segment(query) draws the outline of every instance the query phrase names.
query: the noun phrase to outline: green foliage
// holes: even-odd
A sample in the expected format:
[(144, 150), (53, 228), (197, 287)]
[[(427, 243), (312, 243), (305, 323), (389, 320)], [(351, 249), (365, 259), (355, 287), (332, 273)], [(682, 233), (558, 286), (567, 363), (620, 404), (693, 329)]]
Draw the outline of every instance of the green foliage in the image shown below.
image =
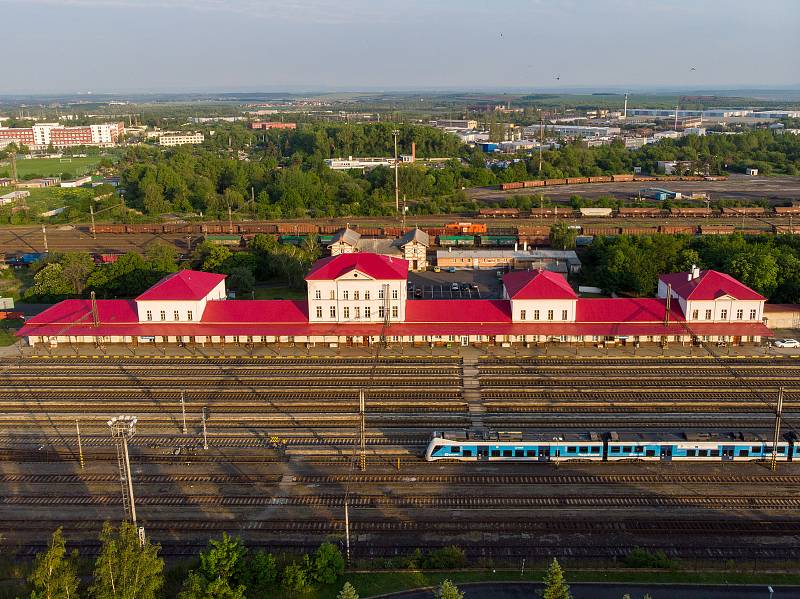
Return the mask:
[(91, 595), (96, 599), (155, 599), (163, 584), (163, 560), (158, 557), (160, 546), (152, 544), (148, 539), (142, 546), (136, 527), (127, 522), (121, 523), (117, 531), (110, 523), (105, 522), (100, 536), (101, 546), (100, 553), (95, 563), (93, 583), (90, 588)]
[(247, 551), (240, 538), (228, 536), (224, 531), (220, 539), (213, 539), (209, 541), (207, 549), (200, 554), (200, 564), (199, 573), (209, 580), (221, 578), (227, 580), (241, 577), (245, 556)]
[(554, 558), (547, 571), (543, 580), (544, 584), (543, 599), (572, 599), (569, 591), (569, 587), (566, 583), (564, 577), (563, 572), (557, 560)]
[(52, 536), (48, 548), (45, 552), (37, 554), (32, 571), (28, 579), (33, 589), (31, 593), (31, 599), (76, 599), (79, 582), (76, 565), (77, 551), (73, 551), (71, 555), (67, 554), (61, 528), (58, 528)]
[(345, 561), (338, 547), (330, 543), (323, 543), (316, 551), (313, 557), (312, 564), (312, 568), (313, 578), (318, 582), (325, 584), (332, 584), (344, 573)]
[(562, 250), (574, 249), (577, 236), (577, 230), (569, 228), (568, 224), (564, 221), (557, 221), (551, 226), (550, 233), (550, 242), (553, 249)]
[(247, 585), (248, 596), (254, 599), (258, 599), (265, 596), (267, 592), (277, 581), (278, 571), (276, 560), (272, 554), (268, 554), (262, 551), (259, 551), (252, 555), (247, 565)]
[(465, 554), (462, 548), (455, 546), (449, 546), (438, 549), (431, 550), (422, 561), (422, 567), (433, 569), (454, 569), (464, 567), (467, 563)]
[(302, 565), (295, 562), (287, 564), (283, 571), (281, 583), (284, 588), (289, 591), (300, 593), (306, 592), (310, 587), (307, 570)]
[(179, 594), (178, 599), (245, 599), (245, 590), (244, 586), (232, 587), (229, 580), (220, 578), (209, 580), (199, 573), (193, 571), (186, 580), (183, 588)]
[(663, 551), (659, 550), (652, 552), (642, 548), (636, 547), (624, 558), (624, 562), (627, 567), (636, 568), (674, 569), (678, 567), (678, 563), (667, 556)]
[(26, 299), (38, 299), (44, 301), (57, 301), (75, 293), (75, 289), (70, 284), (64, 274), (64, 268), (58, 261), (44, 265), (34, 276), (34, 284), (25, 294)]
[(337, 599), (359, 599), (359, 596), (354, 586), (350, 582), (346, 582), (341, 590), (337, 595)]
[(437, 599), (463, 599), (464, 595), (460, 591), (456, 585), (449, 580), (444, 580), (434, 594)]

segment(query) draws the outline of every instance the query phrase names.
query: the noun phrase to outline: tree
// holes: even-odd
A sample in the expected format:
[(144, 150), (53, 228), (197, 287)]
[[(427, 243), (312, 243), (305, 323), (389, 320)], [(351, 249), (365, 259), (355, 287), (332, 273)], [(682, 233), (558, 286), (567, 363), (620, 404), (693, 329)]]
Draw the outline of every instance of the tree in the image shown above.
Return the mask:
[(95, 264), (90, 255), (86, 253), (78, 252), (69, 252), (60, 257), (59, 262), (62, 266), (62, 276), (72, 287), (75, 294), (82, 294), (88, 278), (95, 268)]
[(154, 272), (161, 276), (178, 271), (178, 266), (177, 261), (178, 255), (175, 247), (162, 242), (157, 242), (150, 245), (146, 251), (146, 259), (148, 267)]
[(164, 562), (158, 555), (161, 545), (153, 544), (147, 539), (142, 545), (137, 529), (130, 522), (122, 522), (117, 532), (110, 523), (105, 522), (100, 536), (101, 546), (100, 553), (95, 563), (94, 580), (89, 592), (96, 599), (155, 599), (164, 582), (163, 570)]
[(577, 235), (577, 230), (569, 228), (569, 227), (565, 221), (556, 221), (551, 227), (550, 234), (549, 234), (551, 246), (555, 249), (562, 250), (573, 249), (575, 246), (575, 242)]
[(332, 584), (344, 573), (345, 561), (338, 547), (330, 543), (323, 543), (316, 551), (313, 558), (313, 575), (314, 579), (323, 584)]
[(564, 579), (563, 572), (557, 560), (554, 558), (545, 576), (544, 581), (545, 588), (543, 594), (543, 599), (571, 599), (569, 588)]
[(41, 300), (58, 300), (70, 295), (74, 294), (74, 289), (64, 276), (63, 267), (59, 262), (52, 262), (40, 269), (34, 276), (34, 285), (26, 291), (26, 298), (37, 298)]
[(463, 599), (464, 595), (460, 591), (457, 586), (453, 584), (450, 580), (444, 580), (435, 592), (436, 599)]
[(67, 555), (61, 528), (58, 528), (52, 535), (48, 548), (45, 552), (37, 554), (32, 571), (28, 579), (32, 587), (31, 599), (76, 599), (79, 582), (76, 570), (77, 551), (73, 551), (72, 555)]
[(204, 244), (207, 246), (203, 248), (204, 255), (201, 267), (202, 270), (209, 272), (220, 272), (222, 269), (225, 262), (232, 257), (232, 252), (225, 246)]
[(255, 599), (266, 596), (268, 589), (276, 583), (278, 571), (275, 557), (271, 554), (266, 553), (262, 551), (258, 551), (253, 556), (248, 565), (247, 580), (247, 584), (248, 594)]
[(359, 599), (359, 596), (356, 590), (350, 582), (345, 582), (344, 586), (338, 594), (336, 599)]
[(178, 599), (245, 599), (245, 587), (241, 585), (235, 588), (231, 587), (228, 580), (222, 579), (217, 579), (209, 581), (200, 574), (196, 572), (192, 572), (186, 580), (182, 589), (178, 596)]
[(230, 269), (228, 274), (227, 285), (228, 288), (242, 293), (252, 291), (255, 287), (255, 277), (252, 271), (243, 267), (237, 267)]
[(240, 578), (244, 567), (244, 560), (247, 550), (240, 538), (228, 536), (224, 531), (220, 539), (213, 539), (209, 541), (207, 550), (201, 553), (199, 572), (208, 580), (222, 579), (227, 580)]
[(300, 564), (293, 562), (284, 567), (282, 578), (282, 585), (287, 590), (300, 593), (306, 591), (309, 586), (308, 576), (304, 568)]

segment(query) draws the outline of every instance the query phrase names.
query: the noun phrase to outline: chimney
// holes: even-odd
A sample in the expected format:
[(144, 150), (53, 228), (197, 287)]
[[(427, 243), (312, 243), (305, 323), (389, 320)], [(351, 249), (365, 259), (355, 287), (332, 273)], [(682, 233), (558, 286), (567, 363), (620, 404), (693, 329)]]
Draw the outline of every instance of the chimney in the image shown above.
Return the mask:
[(411, 146), (411, 163), (415, 162), (416, 158), (416, 146), (415, 142), (412, 141)]
[(518, 251), (518, 243), (515, 242), (514, 246), (514, 250), (515, 252)]
[(700, 268), (693, 264), (691, 270), (691, 279), (695, 279), (699, 278), (700, 274)]

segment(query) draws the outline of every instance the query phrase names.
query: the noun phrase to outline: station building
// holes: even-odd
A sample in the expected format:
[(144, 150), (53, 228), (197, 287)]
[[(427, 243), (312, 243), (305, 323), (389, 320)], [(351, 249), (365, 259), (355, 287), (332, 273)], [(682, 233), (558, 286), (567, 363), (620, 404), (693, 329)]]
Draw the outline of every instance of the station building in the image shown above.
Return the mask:
[(505, 275), (501, 300), (428, 300), (407, 298), (408, 263), (404, 259), (363, 252), (339, 254), (317, 261), (307, 275), (307, 300), (226, 300), (224, 275), (186, 270), (168, 276), (133, 300), (64, 300), (29, 320), (19, 333), (30, 345), (71, 343), (184, 344), (257, 344), (368, 345), (383, 341), (396, 344), (525, 345), (553, 342), (588, 344), (609, 343), (682, 343), (703, 342), (754, 343), (772, 334), (763, 322), (765, 298), (726, 274), (693, 268), (690, 272), (662, 275), (657, 298), (579, 298), (561, 274), (545, 270), (511, 272)]

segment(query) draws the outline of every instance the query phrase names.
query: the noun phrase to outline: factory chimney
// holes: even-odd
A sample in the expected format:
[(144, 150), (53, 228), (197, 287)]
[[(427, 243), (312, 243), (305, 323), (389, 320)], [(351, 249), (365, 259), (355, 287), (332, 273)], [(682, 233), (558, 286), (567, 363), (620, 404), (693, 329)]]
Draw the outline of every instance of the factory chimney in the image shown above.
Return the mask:
[(628, 93), (625, 93), (624, 100), (623, 120), (626, 120), (627, 116), (627, 115)]
[(415, 142), (412, 141), (411, 146), (411, 161), (413, 164), (416, 160), (416, 146)]

